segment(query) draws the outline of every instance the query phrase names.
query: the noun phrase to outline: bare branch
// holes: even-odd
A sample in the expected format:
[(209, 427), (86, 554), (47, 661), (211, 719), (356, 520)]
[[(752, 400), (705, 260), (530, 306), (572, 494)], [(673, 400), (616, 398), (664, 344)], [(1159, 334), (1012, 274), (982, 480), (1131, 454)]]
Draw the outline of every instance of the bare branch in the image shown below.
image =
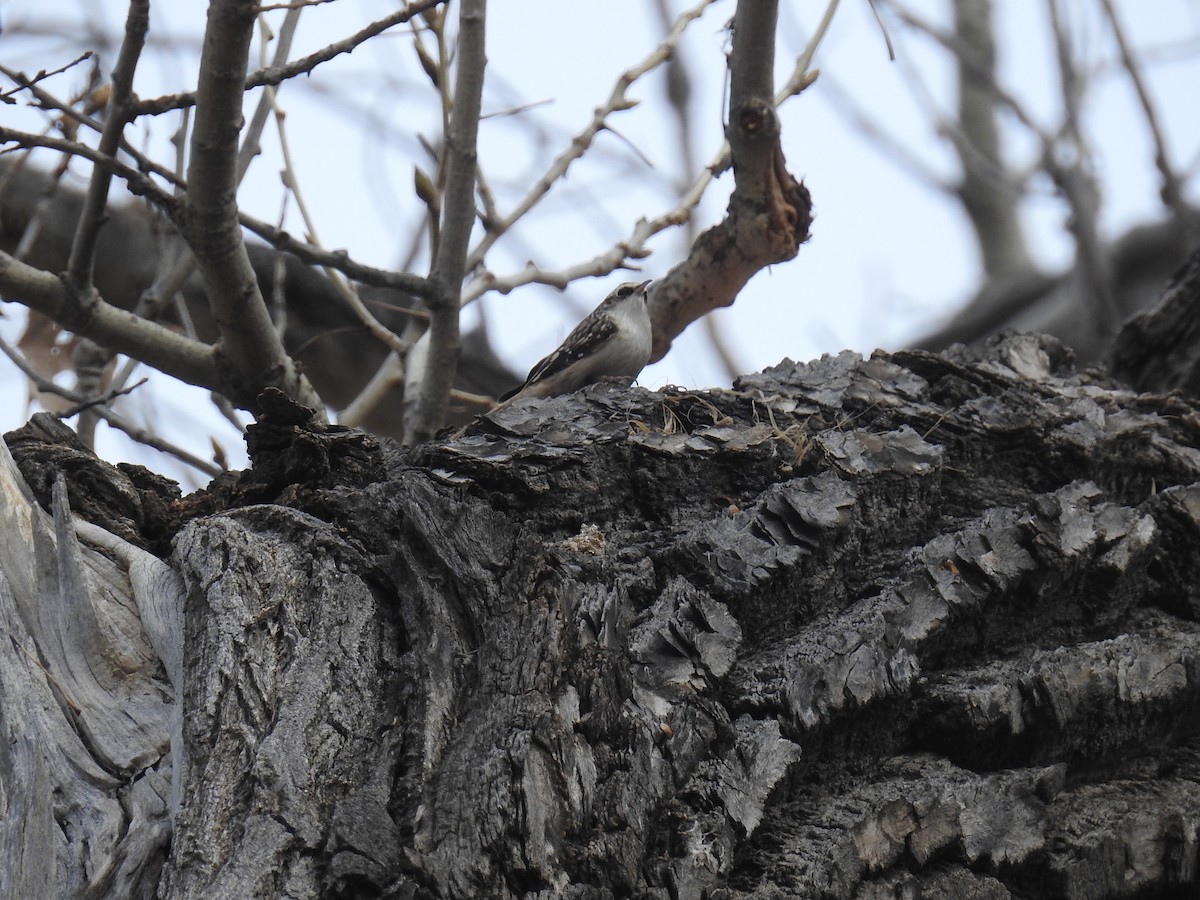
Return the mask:
[(974, 65), (965, 65), (961, 55), (956, 55), (959, 87), (957, 133), (962, 139), (952, 141), (960, 160), (964, 175), (956, 192), (973, 226), (986, 274), (992, 277), (1033, 267), (1018, 214), (1018, 194), (1010, 180), (997, 176), (1004, 172), (994, 91), (996, 58), (991, 0), (958, 0), (953, 4), (956, 35), (970, 51)]
[(1141, 67), (1132, 49), (1112, 0), (1100, 0), (1114, 35), (1124, 67), (1137, 94), (1155, 147), (1155, 164), (1159, 171), (1161, 179), (1160, 196), (1185, 234), (1192, 230), (1194, 222), (1183, 189), (1183, 182), (1170, 163), (1164, 135), (1157, 111), (1141, 72)]
[[(378, 34), (400, 24), (445, 2), (445, 0), (419, 0), (388, 16), (374, 22), (358, 32), (340, 41), (335, 42), (310, 55), (286, 64), (259, 70), (248, 75), (244, 82), (244, 90), (271, 85), (275, 85), (301, 74), (309, 73), (319, 65), (345, 53), (349, 53), (361, 44)], [(158, 115), (172, 110), (195, 106), (197, 102), (197, 92), (186, 92), (142, 101), (135, 107), (136, 115)]]
[(50, 71), (41, 70), (32, 77), (13, 78), (18, 87), (8, 91), (0, 93), (0, 102), (9, 103), (13, 96), (44, 80), (65, 72), (83, 62), (93, 58), (94, 54), (90, 49), (69, 62)]
[(298, 12), (305, 8), (323, 5), (327, 3), (335, 2), (335, 0), (296, 0), (296, 2), (280, 3), (257, 6), (255, 10), (256, 14), (278, 10), (288, 10), (292, 12)]
[(1071, 211), (1068, 228), (1077, 241), (1077, 271), (1082, 281), (1082, 296), (1090, 302), (1097, 313), (1094, 324), (1098, 334), (1106, 338), (1115, 335), (1120, 316), (1112, 284), (1110, 261), (1098, 231), (1100, 190), (1090, 169), (1092, 156), (1081, 127), (1081, 108), (1087, 85), (1078, 73), (1059, 0), (1049, 0), (1049, 9), (1059, 67), (1064, 106), (1064, 132), (1073, 152), (1067, 162), (1060, 161), (1059, 146), (1052, 144), (1043, 148), (1043, 167), (1062, 191)]
[(221, 336), (215, 352), (231, 367), (230, 377), (240, 385), (231, 398), (239, 403), (256, 396), (264, 387), (273, 386), (319, 413), (324, 409), (321, 400), (287, 354), (269, 314), (247, 254), (238, 217), (237, 197), (238, 169), (237, 146), (248, 54), (254, 23), (253, 6), (243, 0), (215, 0), (210, 5), (199, 75), (195, 121), (193, 128), (185, 209), (181, 218), (181, 230), (194, 253)]
[(557, 181), (565, 175), (570, 165), (586, 152), (598, 134), (607, 128), (607, 120), (613, 113), (631, 108), (637, 103), (627, 97), (626, 92), (635, 81), (667, 61), (689, 23), (698, 18), (716, 0), (702, 0), (696, 6), (680, 14), (667, 36), (642, 62), (622, 73), (605, 104), (597, 108), (589, 125), (573, 138), (569, 147), (557, 156), (546, 171), (508, 216), (491, 224), (487, 232), (468, 257), (465, 270), (471, 271), (481, 264), (490, 247), (521, 218), (542, 200)]
[[(405, 443), (414, 444), (428, 440), (443, 423), (456, 370), (460, 348), (459, 318), (466, 254), (475, 217), (474, 189), (477, 164), (477, 137), (486, 59), (486, 0), (461, 0), (457, 48), (458, 58), (454, 97), (447, 136), (447, 163), (441, 236), (430, 277), (435, 293), (425, 301), (430, 311), (429, 351), (421, 371), (415, 401), (405, 419)], [(413, 386), (413, 374), (410, 369), (408, 386)]]
[(307, 264), (336, 269), (356, 281), (376, 287), (391, 288), (424, 298), (432, 294), (433, 288), (428, 279), (412, 273), (387, 270), (360, 263), (352, 259), (345, 250), (324, 250), (305, 241), (300, 240), (283, 230), (243, 212), (238, 215), (239, 223), (277, 249), (288, 252)]
[(185, 382), (224, 391), (228, 384), (220, 374), (212, 347), (183, 337), (164, 327), (112, 306), (99, 298), (87, 308), (79, 306), (58, 277), (23, 263), (0, 251), (0, 289), (6, 296), (36, 310), (76, 334), (90, 338), (119, 352), (141, 360), (152, 366)]
[[(260, 138), (269, 114), (275, 103), (275, 91), (273, 87), (267, 87), (263, 92), (244, 134), (238, 160), (239, 180), (243, 179), (253, 160), (260, 152)], [(286, 62), (299, 21), (301, 10), (307, 3), (294, 8), (290, 8), (280, 29), (272, 65), (279, 66)], [(266, 29), (265, 20), (260, 20), (261, 28)], [(266, 41), (265, 35), (263, 39), (264, 45)]]
[[(796, 62), (791, 76), (775, 99), (776, 106), (781, 105), (786, 99), (801, 93), (815, 81), (818, 72), (811, 69), (811, 64), (817, 50), (827, 33), (839, 4), (839, 0), (830, 0), (819, 24)], [(889, 52), (891, 52), (890, 40), (888, 40)], [(875, 11), (872, 3), (872, 11)]]
[[(125, 27), (125, 35), (112, 77), (107, 119), (101, 132), (98, 150), (102, 155), (114, 157), (120, 145), (123, 129), (130, 119), (130, 102), (133, 78), (149, 26), (149, 0), (131, 0)], [(95, 245), (103, 220), (112, 175), (107, 168), (95, 167), (92, 173), (83, 209), (79, 219), (68, 263), (67, 284), (82, 297), (91, 292)]]
[(700, 235), (687, 258), (655, 283), (650, 301), (655, 341), (651, 360), (661, 359), (670, 348), (672, 340), (693, 321), (716, 307), (730, 305), (746, 282), (760, 269), (795, 257), (800, 244), (808, 239), (812, 213), (810, 193), (788, 173), (780, 141), (780, 128), (773, 85), (773, 54), (778, 7), (776, 0), (739, 2), (735, 16), (730, 68), (731, 74), (729, 120), (726, 131), (735, 175), (735, 187), (723, 222)]

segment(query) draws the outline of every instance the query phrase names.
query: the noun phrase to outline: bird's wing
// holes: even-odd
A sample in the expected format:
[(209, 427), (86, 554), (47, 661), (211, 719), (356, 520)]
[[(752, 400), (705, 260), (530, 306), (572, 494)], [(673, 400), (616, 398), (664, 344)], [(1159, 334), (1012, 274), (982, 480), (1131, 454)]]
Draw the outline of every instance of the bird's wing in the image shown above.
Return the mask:
[(524, 384), (501, 397), (501, 401), (507, 400), (530, 385), (547, 379), (565, 370), (573, 364), (595, 353), (602, 344), (617, 334), (618, 326), (609, 315), (590, 316), (578, 324), (563, 342), (560, 347), (537, 363), (531, 370)]

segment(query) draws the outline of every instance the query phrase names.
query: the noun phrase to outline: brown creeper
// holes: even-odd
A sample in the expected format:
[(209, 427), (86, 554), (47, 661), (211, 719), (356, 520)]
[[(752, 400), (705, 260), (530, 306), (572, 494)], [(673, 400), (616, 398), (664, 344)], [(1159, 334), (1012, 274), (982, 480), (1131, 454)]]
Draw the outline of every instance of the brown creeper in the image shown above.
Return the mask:
[(524, 398), (542, 398), (571, 392), (588, 384), (609, 380), (632, 382), (649, 360), (652, 341), (652, 328), (647, 306), (647, 289), (651, 282), (624, 283), (616, 287), (591, 314), (578, 324), (557, 349), (534, 366), (523, 385), (501, 397), (504, 407)]

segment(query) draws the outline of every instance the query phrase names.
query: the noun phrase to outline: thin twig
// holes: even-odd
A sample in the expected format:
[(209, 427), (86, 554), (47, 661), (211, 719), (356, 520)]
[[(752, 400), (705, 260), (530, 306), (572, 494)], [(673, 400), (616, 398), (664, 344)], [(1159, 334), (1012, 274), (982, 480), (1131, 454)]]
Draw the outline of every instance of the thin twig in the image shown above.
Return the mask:
[(1163, 131), (1155, 105), (1151, 97), (1137, 58), (1130, 45), (1124, 28), (1112, 0), (1101, 0), (1122, 59), (1122, 63), (1138, 96), (1155, 148), (1155, 164), (1161, 176), (1160, 196), (1185, 234), (1193, 230), (1194, 220), (1184, 195), (1183, 182), (1171, 164)]
[(1062, 191), (1071, 211), (1068, 227), (1075, 238), (1077, 247), (1076, 268), (1082, 282), (1082, 297), (1096, 312), (1094, 327), (1101, 337), (1112, 336), (1119, 325), (1120, 314), (1112, 285), (1111, 264), (1098, 232), (1098, 224), (1101, 199), (1099, 187), (1090, 171), (1092, 154), (1084, 136), (1081, 122), (1086, 82), (1079, 74), (1070, 44), (1067, 25), (1058, 0), (1049, 0), (1049, 10), (1059, 68), (1064, 107), (1063, 132), (1075, 151), (1071, 163), (1064, 165), (1054, 144), (1043, 147), (1043, 167)]
[[(776, 106), (782, 105), (785, 99), (800, 94), (815, 81), (817, 73), (811, 70), (811, 63), (818, 49), (828, 32), (839, 4), (839, 0), (830, 0), (819, 24), (797, 60), (790, 77), (775, 97)], [(888, 40), (889, 52), (893, 51)]]
[[(145, 197), (174, 219), (178, 216), (177, 204), (171, 194), (163, 190), (147, 173), (157, 175), (176, 188), (186, 189), (187, 181), (170, 170), (150, 160), (134, 148), (122, 143), (122, 150), (132, 158), (137, 168), (101, 154), (89, 146), (60, 138), (0, 126), (0, 144), (12, 142), (25, 147), (43, 147), (86, 159), (98, 166), (104, 166), (124, 180), (132, 193)], [(427, 279), (409, 272), (385, 270), (357, 262), (343, 250), (322, 250), (294, 237), (286, 231), (240, 211), (239, 223), (277, 249), (290, 253), (308, 264), (336, 269), (355, 281), (372, 286), (398, 290), (420, 298), (426, 296), (433, 290)], [(97, 121), (80, 113), (38, 88), (40, 101), (98, 132), (103, 126)], [(11, 78), (16, 74), (0, 64), (0, 72)]]
[(312, 7), (334, 2), (334, 0), (295, 0), (295, 2), (264, 5), (256, 7), (255, 12), (260, 15), (266, 12), (280, 10), (288, 10), (292, 12), (298, 12), (308, 7)]
[(666, 37), (646, 58), (620, 75), (607, 101), (597, 109), (588, 125), (572, 139), (570, 146), (559, 154), (526, 195), (507, 216), (492, 225), (467, 258), (466, 270), (471, 271), (481, 264), (486, 254), (496, 241), (546, 196), (555, 183), (564, 177), (571, 164), (585, 154), (598, 134), (607, 128), (607, 120), (612, 113), (632, 108), (637, 103), (627, 97), (627, 90), (635, 81), (667, 61), (689, 23), (698, 18), (716, 0), (702, 0), (696, 6), (680, 14)]
[(164, 439), (159, 435), (135, 424), (106, 406), (99, 406), (96, 411), (111, 426), (124, 433), (133, 440), (174, 457), (211, 477), (216, 477), (223, 472), (224, 468), (213, 464)]
[(359, 427), (370, 413), (387, 397), (394, 388), (403, 386), (405, 379), (405, 369), (402, 357), (395, 353), (388, 353), (372, 377), (354, 399), (339, 411), (337, 415), (339, 423), (350, 427)]
[[(173, 456), (213, 478), (224, 470), (149, 432), (135, 424), (110, 408), (107, 403), (117, 396), (130, 392), (143, 384), (145, 379), (130, 387), (112, 392), (110, 396), (89, 399), (83, 395), (57, 384), (34, 370), (17, 350), (0, 337), (0, 352), (4, 353), (22, 373), (26, 375), (39, 391), (54, 394), (79, 405), (79, 409), (90, 408), (112, 426), (136, 441)], [(74, 410), (58, 414), (58, 418), (64, 419), (74, 415)]]
[[(122, 396), (128, 395), (148, 382), (148, 378), (144, 377), (133, 384), (121, 387), (115, 387), (108, 390), (102, 395), (76, 402), (75, 405), (57, 414), (59, 418), (66, 419), (90, 409), (107, 405), (112, 401)], [(79, 396), (89, 396), (86, 394), (79, 394)]]
[[(312, 71), (319, 65), (345, 53), (349, 53), (361, 44), (378, 34), (400, 24), (406, 23), (412, 18), (447, 1), (445, 0), (419, 0), (392, 14), (374, 22), (348, 38), (333, 43), (310, 55), (283, 65), (259, 70), (248, 75), (245, 81), (245, 90), (271, 85), (277, 85), (286, 80)], [(176, 109), (195, 106), (197, 101), (197, 92), (185, 92), (142, 101), (135, 108), (136, 115), (156, 115)]]
[[(261, 152), (260, 139), (268, 117), (275, 104), (276, 93), (274, 87), (267, 87), (260, 98), (255, 110), (243, 135), (238, 159), (239, 183), (243, 179), (253, 160)], [(302, 7), (310, 4), (303, 4), (299, 7), (290, 8), (280, 29), (272, 65), (279, 66), (286, 62), (299, 21)], [(261, 55), (265, 65), (266, 45), (269, 39), (267, 35), (268, 30), (266, 22), (260, 15)]]
[[(107, 118), (102, 129), (97, 150), (103, 156), (114, 157), (119, 147), (123, 129), (130, 120), (129, 110), (134, 75), (149, 26), (149, 0), (131, 0), (125, 26), (125, 34), (112, 76)], [(75, 233), (67, 265), (67, 283), (83, 298), (91, 293), (96, 242), (102, 225), (112, 176), (110, 170), (97, 166), (93, 171)]]
[(32, 77), (27, 76), (17, 83), (17, 87), (5, 92), (0, 93), (0, 102), (9, 102), (13, 96), (44, 80), (67, 71), (77, 65), (92, 58), (95, 54), (90, 50), (85, 52), (73, 60), (50, 71), (41, 70)]

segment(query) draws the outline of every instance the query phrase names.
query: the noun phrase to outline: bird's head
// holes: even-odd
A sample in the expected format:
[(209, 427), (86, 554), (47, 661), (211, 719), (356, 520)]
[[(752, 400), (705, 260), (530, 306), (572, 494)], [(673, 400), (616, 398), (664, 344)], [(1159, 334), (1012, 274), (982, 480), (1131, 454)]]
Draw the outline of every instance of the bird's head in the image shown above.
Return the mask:
[(648, 288), (652, 282), (648, 280), (640, 283), (628, 282), (618, 285), (604, 300), (602, 306), (610, 312), (626, 308), (632, 304), (646, 304)]

